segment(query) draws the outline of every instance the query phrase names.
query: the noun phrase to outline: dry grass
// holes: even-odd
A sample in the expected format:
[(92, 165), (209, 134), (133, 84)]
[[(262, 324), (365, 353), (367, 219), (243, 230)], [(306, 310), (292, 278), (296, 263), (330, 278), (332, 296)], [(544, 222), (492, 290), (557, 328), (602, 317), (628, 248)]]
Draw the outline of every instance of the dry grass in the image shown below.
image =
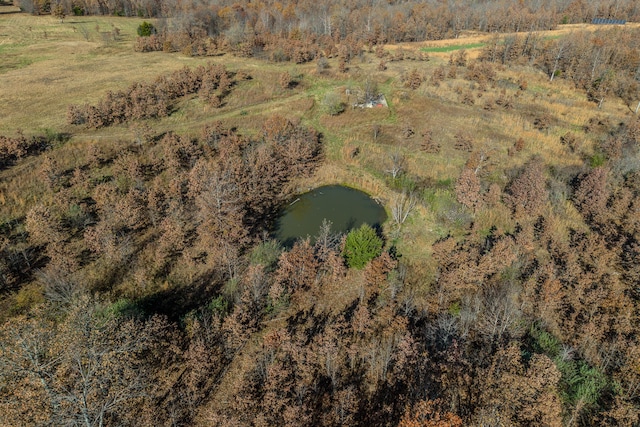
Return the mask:
[[(193, 66), (211, 61), (223, 63), (228, 69), (246, 71), (253, 79), (241, 82), (218, 110), (208, 107), (195, 97), (180, 101), (176, 112), (169, 117), (147, 122), (156, 134), (168, 131), (197, 135), (204, 124), (213, 120), (221, 120), (248, 135), (257, 132), (267, 116), (278, 114), (298, 120), (322, 133), (325, 149), (325, 161), (312, 178), (296, 183), (301, 191), (322, 184), (342, 183), (364, 190), (381, 200), (390, 204), (395, 194), (388, 184), (384, 171), (390, 154), (396, 150), (405, 156), (409, 175), (431, 182), (454, 182), (471, 153), (454, 150), (454, 135), (461, 130), (473, 136), (475, 149), (490, 154), (493, 169), (486, 180), (505, 187), (509, 174), (535, 155), (541, 155), (548, 164), (561, 167), (581, 165), (593, 146), (592, 136), (585, 135), (581, 153), (572, 153), (560, 143), (560, 136), (569, 131), (579, 132), (590, 116), (601, 115), (620, 121), (628, 114), (626, 107), (612, 98), (599, 110), (580, 93), (560, 79), (550, 84), (542, 73), (528, 67), (498, 68), (498, 82), (484, 92), (465, 79), (461, 68), (456, 79), (447, 79), (438, 87), (430, 85), (428, 80), (436, 67), (447, 61), (450, 52), (431, 52), (431, 61), (390, 61), (386, 71), (377, 71), (378, 59), (369, 53), (362, 61), (353, 60), (348, 73), (337, 73), (337, 59), (330, 59), (329, 71), (318, 75), (315, 63), (301, 65), (268, 63), (264, 61), (232, 57), (193, 58), (177, 53), (137, 53), (133, 51), (136, 28), (142, 20), (112, 17), (70, 17), (63, 25), (50, 16), (37, 17), (21, 14), (0, 14), (0, 52), (2, 56), (0, 96), (0, 134), (11, 135), (20, 128), (30, 135), (48, 130), (72, 133), (72, 139), (54, 151), (62, 168), (71, 169), (84, 159), (82, 153), (93, 140), (105, 147), (116, 147), (118, 141), (131, 141), (135, 133), (127, 124), (93, 131), (66, 125), (67, 105), (98, 101), (107, 90), (123, 89), (135, 81), (149, 80), (185, 66)], [(38, 183), (36, 172), (41, 160), (37, 157), (25, 160), (0, 175), (0, 219), (20, 216), (37, 200), (46, 202), (48, 196)], [(437, 239), (451, 232), (465, 232), (441, 221), (431, 206), (421, 205), (411, 215), (398, 234), (398, 246), (412, 264), (425, 263), (421, 269), (428, 273), (430, 246)], [(366, 77), (374, 79), (389, 102), (389, 109), (347, 109), (342, 115), (330, 116), (323, 110), (322, 101), (326, 93), (333, 92), (347, 101), (344, 89), (361, 87)], [(423, 43), (405, 43), (388, 49), (418, 50), (424, 47), (461, 46), (487, 42), (491, 35), (466, 32), (460, 39)], [(507, 231), (513, 228), (505, 211), (478, 212), (476, 226), (487, 229), (494, 225)], [(486, 99), (494, 99), (503, 88), (515, 100), (513, 109), (482, 110)], [(419, 70), (427, 79), (416, 92), (402, 86), (400, 77), (413, 69)], [(421, 134), (428, 130), (443, 148), (438, 155), (420, 151)], [(549, 112), (556, 121), (547, 131), (538, 131), (533, 126), (533, 118), (541, 112)], [(298, 86), (283, 90), (278, 84), (278, 76), (286, 70), (293, 76)], [(460, 104), (460, 90), (481, 95), (472, 106)], [(552, 37), (595, 25), (565, 26), (547, 34)], [(518, 138), (525, 139), (525, 149), (511, 157), (506, 154)], [(567, 222), (574, 226), (580, 222), (579, 216), (568, 208)], [(416, 134), (409, 138), (402, 137), (401, 128), (409, 124)], [(519, 92), (515, 83), (522, 78), (528, 81), (528, 89)], [(117, 27), (121, 33), (116, 41), (104, 35)], [(374, 139), (372, 125), (380, 125), (381, 135)], [(479, 49), (470, 49), (471, 57)]]
[[(157, 75), (192, 64), (198, 61), (175, 54), (151, 53), (145, 54), (133, 52), (132, 47), (137, 26), (141, 23), (141, 19), (106, 17), (73, 17), (63, 23), (49, 16), (36, 17), (23, 14), (0, 15), (0, 34), (5, 35), (0, 46), (0, 51), (3, 55), (3, 63), (0, 67), (3, 83), (0, 89), (0, 104), (5, 106), (0, 113), (0, 134), (10, 134), (19, 128), (35, 132), (40, 129), (65, 129), (67, 105), (87, 102), (95, 102), (108, 90), (123, 89), (134, 81), (152, 79)], [(115, 41), (103, 34), (112, 30), (118, 27), (120, 34)], [(88, 32), (88, 42), (83, 34), (84, 29)]]
[[(458, 38), (441, 40), (406, 43), (401, 43), (397, 45), (390, 45), (385, 47), (394, 50), (399, 47), (401, 47), (406, 50), (418, 50), (424, 48), (452, 48), (448, 51), (438, 52), (429, 51), (429, 56), (435, 58), (448, 59), (452, 51), (456, 50), (463, 46), (467, 50), (471, 59), (475, 59), (482, 48), (482, 45), (490, 40), (495, 35), (482, 32), (472, 31), (463, 31)], [(567, 24), (563, 25), (558, 25), (556, 30), (540, 31), (537, 33), (543, 33), (545, 37), (554, 38), (563, 36), (579, 30), (595, 31), (604, 27), (612, 27), (612, 25), (572, 24)], [(640, 28), (640, 23), (627, 22), (624, 27)], [(511, 33), (505, 35), (526, 34), (524, 33)]]
[(4, 5), (0, 5), (0, 14), (7, 14), (18, 13), (20, 12), (20, 8), (16, 6), (6, 5), (2, 4)]

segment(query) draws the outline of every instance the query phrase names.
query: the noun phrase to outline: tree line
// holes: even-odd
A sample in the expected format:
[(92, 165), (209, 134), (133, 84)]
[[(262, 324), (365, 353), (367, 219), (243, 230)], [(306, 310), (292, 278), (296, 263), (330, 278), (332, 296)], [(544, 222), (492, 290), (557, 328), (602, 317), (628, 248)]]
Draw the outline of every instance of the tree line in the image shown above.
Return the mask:
[(577, 88), (585, 91), (589, 100), (595, 102), (599, 108), (606, 99), (615, 98), (622, 100), (629, 109), (637, 113), (640, 100), (640, 58), (635, 47), (640, 41), (640, 30), (615, 28), (613, 29), (602, 29), (593, 32), (577, 31), (556, 39), (545, 39), (539, 34), (531, 33), (524, 35), (496, 36), (483, 49), (480, 59), (489, 62), (505, 64), (522, 64), (533, 65), (545, 73), (551, 82), (556, 78), (569, 80)]
[(108, 91), (104, 98), (96, 105), (69, 105), (67, 113), (67, 123), (73, 125), (83, 125), (94, 129), (136, 120), (160, 118), (168, 116), (172, 110), (173, 104), (176, 100), (191, 94), (197, 94), (207, 105), (217, 108), (222, 105), (224, 97), (228, 95), (236, 83), (235, 78), (245, 79), (250, 77), (244, 74), (229, 73), (224, 66), (211, 63), (206, 66), (201, 66), (194, 69), (186, 67), (167, 76), (160, 76), (155, 81), (148, 83), (136, 82), (123, 91), (112, 92)]
[(162, 19), (160, 31), (173, 38), (180, 37), (195, 41), (211, 37), (234, 45), (241, 43), (255, 44), (258, 49), (261, 36), (276, 36), (281, 39), (301, 39), (326, 37), (339, 43), (351, 37), (370, 45), (376, 44), (456, 38), (464, 31), (501, 32), (522, 32), (553, 29), (557, 24), (590, 22), (594, 17), (636, 20), (640, 19), (640, 10), (634, 0), (601, 0), (596, 2), (556, 0), (523, 3), (515, 0), (493, 0), (485, 2), (469, 2), (457, 0), (442, 2), (419, 2), (366, 0), (331, 1), (320, 4), (303, 0), (285, 2), (271, 1), (257, 3), (225, 0), (209, 4), (191, 1), (103, 0), (98, 1), (84, 0), (20, 0), (23, 10), (35, 13), (49, 13), (53, 7), (66, 10), (67, 14), (136, 16)]

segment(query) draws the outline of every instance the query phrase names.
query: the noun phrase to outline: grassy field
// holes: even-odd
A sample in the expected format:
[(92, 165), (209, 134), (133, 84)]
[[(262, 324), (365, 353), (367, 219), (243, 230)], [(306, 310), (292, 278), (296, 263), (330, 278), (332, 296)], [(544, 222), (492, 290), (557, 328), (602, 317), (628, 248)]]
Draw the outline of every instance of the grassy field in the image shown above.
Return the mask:
[(474, 49), (483, 47), (487, 44), (483, 43), (470, 43), (466, 44), (462, 44), (445, 46), (423, 47), (419, 50), (429, 53), (446, 53), (464, 49)]
[[(551, 86), (544, 75), (531, 68), (501, 69), (496, 84), (483, 93), (463, 77), (463, 72), (437, 86), (427, 83), (435, 68), (446, 63), (450, 52), (460, 49), (478, 50), (490, 36), (470, 34), (458, 39), (426, 43), (405, 43), (388, 49), (402, 48), (408, 51), (428, 51), (431, 61), (389, 61), (386, 70), (378, 71), (378, 59), (370, 52), (352, 61), (346, 73), (339, 73), (337, 59), (329, 59), (330, 67), (320, 74), (315, 64), (278, 64), (226, 55), (212, 58), (196, 58), (177, 53), (136, 53), (132, 49), (140, 19), (112, 17), (70, 17), (62, 23), (50, 16), (36, 17), (24, 14), (0, 14), (0, 106), (0, 134), (11, 136), (20, 128), (27, 134), (66, 133), (72, 138), (55, 152), (62, 167), (73, 169), (83, 158), (83, 149), (93, 140), (107, 147), (134, 138), (134, 131), (128, 124), (93, 130), (65, 124), (69, 104), (95, 103), (109, 90), (120, 90), (137, 81), (146, 81), (186, 66), (194, 66), (212, 61), (222, 63), (229, 69), (246, 71), (253, 79), (241, 83), (220, 109), (209, 108), (196, 98), (183, 99), (170, 117), (147, 122), (157, 135), (170, 130), (196, 135), (205, 123), (219, 119), (249, 135), (259, 129), (264, 119), (275, 113), (300, 120), (323, 134), (326, 161), (311, 180), (300, 183), (300, 188), (326, 183), (344, 183), (366, 190), (390, 205), (396, 195), (386, 172), (391, 154), (398, 151), (406, 158), (407, 175), (421, 190), (421, 204), (396, 236), (401, 250), (415, 260), (429, 253), (431, 242), (450, 233), (462, 233), (468, 219), (456, 217), (453, 184), (471, 154), (453, 149), (455, 133), (463, 132), (473, 136), (475, 149), (491, 158), (485, 181), (505, 186), (514, 170), (534, 154), (542, 156), (551, 167), (568, 168), (580, 165), (592, 149), (592, 142), (586, 135), (580, 152), (572, 153), (560, 143), (560, 136), (571, 130), (580, 129), (589, 118), (598, 115), (622, 120), (629, 111), (614, 99), (598, 111), (570, 86), (557, 79)], [(32, 171), (41, 161), (34, 157), (0, 174), (0, 211), (4, 220), (23, 215), (29, 204), (46, 197)], [(375, 81), (388, 100), (389, 109), (348, 109), (338, 116), (327, 115), (322, 102), (328, 92), (348, 102), (345, 90), (361, 88), (367, 78)], [(503, 92), (515, 99), (516, 108), (487, 111), (481, 105)], [(513, 227), (497, 212), (476, 216), (477, 227), (486, 228), (498, 224), (503, 228)], [(426, 79), (416, 91), (404, 87), (400, 78), (414, 68)], [(423, 133), (430, 132), (443, 148), (439, 154), (428, 154), (420, 149)], [(555, 124), (543, 133), (532, 126), (533, 119), (543, 111), (553, 115)], [(286, 70), (295, 78), (297, 85), (292, 89), (281, 89), (277, 77)], [(507, 153), (519, 137), (527, 141), (524, 150), (510, 158)], [(462, 105), (459, 93), (473, 91), (476, 105)], [(577, 26), (566, 26), (547, 35), (555, 38)], [(527, 90), (518, 90), (516, 82), (524, 78), (528, 83)], [(413, 136), (403, 137), (404, 128), (412, 128)], [(379, 130), (374, 138), (374, 125)]]
[(136, 28), (143, 20), (111, 17), (71, 17), (63, 23), (50, 16), (35, 17), (23, 14), (0, 15), (1, 50), (3, 57), (0, 71), (3, 84), (0, 93), (0, 104), (6, 107), (0, 113), (0, 133), (9, 134), (19, 128), (33, 132), (49, 129), (61, 130), (65, 126), (67, 106), (74, 103), (95, 102), (108, 90), (122, 89), (135, 80), (148, 79), (158, 74), (184, 66), (184, 59), (159, 54), (141, 55), (132, 51)]

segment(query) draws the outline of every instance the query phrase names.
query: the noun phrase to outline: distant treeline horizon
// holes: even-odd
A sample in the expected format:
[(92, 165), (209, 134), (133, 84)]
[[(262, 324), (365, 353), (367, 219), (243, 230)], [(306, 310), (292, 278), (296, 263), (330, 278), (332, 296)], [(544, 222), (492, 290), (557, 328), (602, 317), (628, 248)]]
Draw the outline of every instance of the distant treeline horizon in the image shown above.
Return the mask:
[(516, 0), (464, 1), (460, 0), (430, 1), (360, 0), (315, 2), (304, 0), (251, 2), (243, 1), (219, 0), (207, 2), (187, 0), (17, 0), (17, 4), (27, 13), (49, 14), (54, 6), (62, 5), (67, 15), (114, 15), (147, 18), (167, 18), (166, 31), (205, 35), (212, 37), (224, 36), (232, 42), (257, 35), (270, 34), (288, 38), (319, 37), (331, 37), (336, 41), (353, 38), (372, 44), (445, 39), (458, 37), (462, 31), (501, 32), (523, 32), (554, 29), (558, 24), (589, 23), (595, 18), (616, 19), (630, 21), (640, 20), (640, 5), (634, 0), (606, 0), (596, 1), (574, 0), (544, 0), (524, 2)]

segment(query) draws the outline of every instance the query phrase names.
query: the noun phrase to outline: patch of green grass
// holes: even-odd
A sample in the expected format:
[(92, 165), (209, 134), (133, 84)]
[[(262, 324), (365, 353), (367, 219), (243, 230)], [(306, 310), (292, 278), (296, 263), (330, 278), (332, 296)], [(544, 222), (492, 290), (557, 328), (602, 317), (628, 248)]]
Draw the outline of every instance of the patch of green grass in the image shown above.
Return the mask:
[(548, 90), (549, 89), (545, 86), (537, 85), (530, 85), (527, 89), (527, 91), (535, 93), (539, 93), (542, 94), (547, 92)]
[(444, 46), (430, 47), (424, 47), (419, 50), (429, 53), (443, 53), (455, 51), (463, 49), (472, 49), (484, 47), (487, 43), (469, 43), (471, 44), (457, 45)]
[(4, 44), (0, 45), (0, 54), (4, 54), (11, 50), (15, 49), (17, 46), (14, 44)]
[(13, 70), (24, 68), (30, 65), (34, 62), (31, 58), (23, 57), (9, 56), (4, 58), (0, 64), (0, 74)]

